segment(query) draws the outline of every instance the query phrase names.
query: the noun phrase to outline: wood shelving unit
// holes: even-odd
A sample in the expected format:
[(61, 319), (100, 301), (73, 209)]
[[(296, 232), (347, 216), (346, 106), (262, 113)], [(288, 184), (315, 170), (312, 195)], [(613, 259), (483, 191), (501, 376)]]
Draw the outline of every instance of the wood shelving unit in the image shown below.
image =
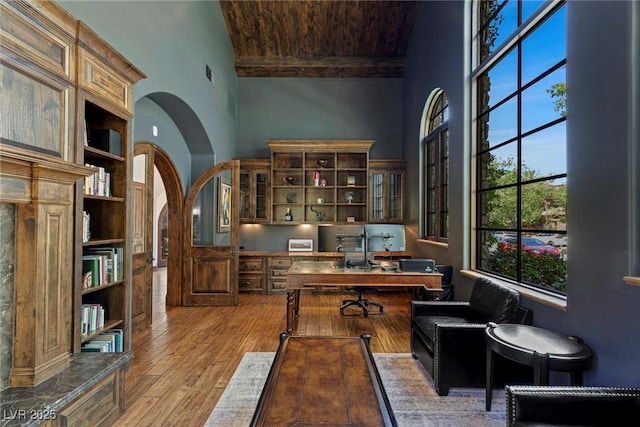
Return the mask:
[[(134, 83), (145, 77), (142, 73), (79, 21), (77, 33), (77, 60), (78, 78), (76, 120), (76, 157), (78, 163), (97, 168), (98, 174), (93, 178), (105, 181), (97, 186), (89, 180), (79, 181), (76, 187), (76, 247), (73, 322), (73, 353), (81, 352), (83, 345), (102, 333), (115, 329), (122, 330), (123, 352), (131, 351), (131, 316), (130, 309), (132, 265), (131, 207), (133, 202), (131, 192), (133, 151), (131, 129), (133, 106), (132, 91)], [(110, 273), (91, 286), (85, 286), (84, 276), (90, 268), (83, 261), (84, 257), (109, 252), (118, 252), (115, 257), (111, 254), (107, 255)], [(83, 305), (98, 305), (104, 309), (104, 326), (94, 332), (83, 334)], [(85, 212), (89, 219), (87, 236)]]
[[(368, 171), (369, 151), (374, 141), (311, 140), (271, 140), (266, 142), (272, 153), (271, 162), (272, 182), (271, 191), (272, 199), (271, 224), (292, 224), (311, 223), (324, 224), (347, 223), (363, 223), (367, 221)], [(292, 221), (284, 221), (287, 210), (293, 215)]]

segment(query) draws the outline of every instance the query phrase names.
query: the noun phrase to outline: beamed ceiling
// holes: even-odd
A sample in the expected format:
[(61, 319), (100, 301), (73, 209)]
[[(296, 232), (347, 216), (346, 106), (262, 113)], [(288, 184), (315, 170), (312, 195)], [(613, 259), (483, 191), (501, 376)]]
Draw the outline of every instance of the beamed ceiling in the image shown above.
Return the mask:
[(405, 67), (404, 58), (418, 8), (419, 1), (391, 1), (285, 0), (221, 0), (220, 4), (235, 53), (235, 67), (239, 77), (401, 77)]

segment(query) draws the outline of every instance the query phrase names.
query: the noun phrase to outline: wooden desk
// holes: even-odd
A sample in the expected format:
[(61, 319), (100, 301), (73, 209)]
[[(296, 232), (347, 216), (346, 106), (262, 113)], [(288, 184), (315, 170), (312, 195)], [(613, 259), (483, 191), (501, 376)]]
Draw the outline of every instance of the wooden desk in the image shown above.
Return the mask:
[(327, 261), (295, 261), (287, 272), (285, 288), (287, 292), (287, 333), (293, 333), (294, 318), (299, 316), (300, 290), (306, 288), (312, 288), (319, 285), (391, 287), (414, 287), (421, 286), (430, 291), (441, 292), (442, 273), (428, 273), (385, 271), (379, 268), (370, 270), (340, 267), (335, 263)]
[(397, 424), (369, 347), (369, 336), (349, 337), (290, 336), (284, 333), (281, 337), (281, 342), (264, 387), (250, 426), (331, 425), (329, 426), (396, 426)]

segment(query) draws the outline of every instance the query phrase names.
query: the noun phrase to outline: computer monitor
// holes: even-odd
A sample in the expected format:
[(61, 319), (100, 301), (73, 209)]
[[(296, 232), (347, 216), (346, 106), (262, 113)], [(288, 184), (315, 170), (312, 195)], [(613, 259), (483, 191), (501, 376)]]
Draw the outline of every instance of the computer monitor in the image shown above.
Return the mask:
[(368, 239), (367, 250), (370, 252), (405, 251), (406, 250), (404, 225), (399, 224), (365, 224), (364, 229)]

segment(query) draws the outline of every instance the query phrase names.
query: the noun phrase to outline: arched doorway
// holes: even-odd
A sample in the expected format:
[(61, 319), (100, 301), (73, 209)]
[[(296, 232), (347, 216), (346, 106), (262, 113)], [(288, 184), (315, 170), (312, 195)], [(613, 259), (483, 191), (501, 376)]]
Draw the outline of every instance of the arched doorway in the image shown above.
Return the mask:
[[(181, 305), (181, 292), (182, 258), (181, 250), (182, 240), (182, 218), (184, 199), (183, 189), (177, 169), (168, 154), (161, 148), (150, 142), (141, 141), (134, 144), (134, 156), (144, 156), (145, 169), (149, 178), (153, 176), (153, 166), (157, 169), (165, 189), (167, 214), (167, 272), (166, 276), (167, 286), (166, 305), (171, 306)], [(150, 301), (152, 300), (151, 271), (151, 248), (149, 247), (134, 254), (132, 286), (132, 304), (137, 306), (136, 313), (132, 313), (134, 329), (150, 325), (152, 316)], [(144, 209), (145, 215), (140, 223), (145, 229), (144, 236), (153, 236), (153, 209)], [(144, 200), (139, 200), (142, 196), (135, 198), (136, 202), (148, 206), (152, 206), (148, 199), (153, 197), (153, 178), (145, 179), (145, 190), (138, 193), (144, 193)]]

